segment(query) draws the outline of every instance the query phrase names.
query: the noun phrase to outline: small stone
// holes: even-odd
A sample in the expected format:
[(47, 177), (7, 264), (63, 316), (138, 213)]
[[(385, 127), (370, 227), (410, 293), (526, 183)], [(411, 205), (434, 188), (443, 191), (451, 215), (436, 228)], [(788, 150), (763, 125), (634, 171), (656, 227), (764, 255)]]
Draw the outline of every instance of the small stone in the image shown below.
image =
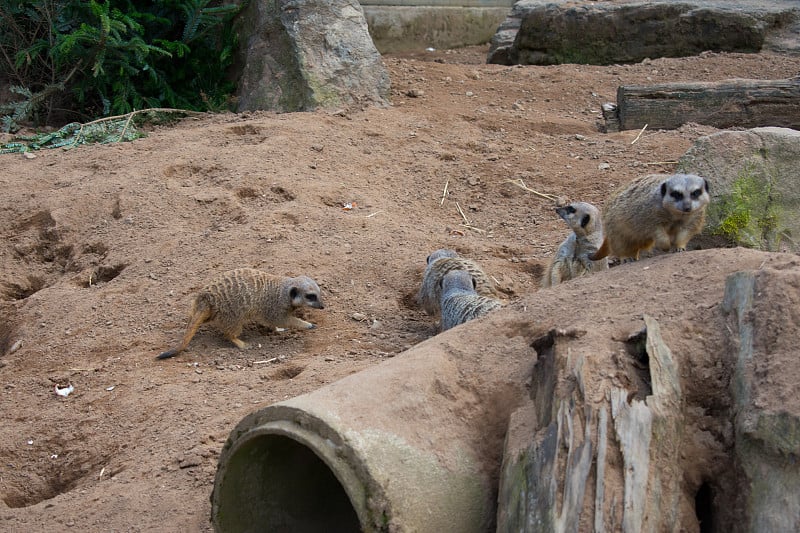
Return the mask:
[(367, 319), (367, 316), (361, 313), (357, 312), (356, 312), (351, 315), (352, 320), (359, 321), (359, 322), (363, 321)]
[(604, 162), (598, 165), (598, 169), (602, 171), (603, 170), (609, 170), (611, 167), (610, 163)]
[(198, 466), (202, 464), (202, 459), (200, 455), (197, 454), (193, 454), (178, 460), (178, 466), (182, 469)]

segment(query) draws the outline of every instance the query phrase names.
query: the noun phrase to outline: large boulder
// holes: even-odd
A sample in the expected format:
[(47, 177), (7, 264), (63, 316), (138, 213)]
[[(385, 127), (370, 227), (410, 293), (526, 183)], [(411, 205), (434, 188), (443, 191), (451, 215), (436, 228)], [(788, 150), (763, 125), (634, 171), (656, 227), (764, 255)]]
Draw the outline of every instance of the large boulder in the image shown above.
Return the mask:
[(238, 61), (238, 110), (272, 110), (280, 112), (303, 111), (347, 105), (372, 104), (385, 105), (390, 87), (389, 76), (370, 37), (362, 8), (356, 0), (330, 0), (326, 1), (302, 0), (253, 0), (236, 19), (241, 44)]
[(741, 131), (724, 131), (699, 138), (680, 160), (678, 167), (680, 171), (705, 176), (711, 184), (711, 204), (708, 211), (708, 222), (703, 234), (707, 237), (720, 236), (740, 245), (764, 250), (800, 252), (800, 177), (796, 171), (800, 166), (800, 131), (786, 128), (767, 127)]
[(705, 51), (756, 52), (764, 48), (800, 51), (800, 39), (796, 36), (800, 23), (800, 7), (797, 3), (780, 0), (681, 1), (661, 0), (654, 2), (627, 1), (603, 2), (575, 2), (564, 0), (519, 0), (493, 38), (487, 62), (503, 64), (549, 64), (566, 63), (609, 64), (641, 61), (646, 58), (689, 56)]

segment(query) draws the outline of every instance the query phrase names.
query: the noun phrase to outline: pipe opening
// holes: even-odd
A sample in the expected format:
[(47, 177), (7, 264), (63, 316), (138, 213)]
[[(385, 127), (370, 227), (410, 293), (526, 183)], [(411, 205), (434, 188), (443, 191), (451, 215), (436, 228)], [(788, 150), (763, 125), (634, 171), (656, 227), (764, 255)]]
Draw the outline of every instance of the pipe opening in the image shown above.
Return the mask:
[(708, 482), (703, 482), (699, 488), (695, 496), (695, 511), (697, 519), (699, 523), (699, 529), (700, 533), (712, 533), (714, 530), (713, 491)]
[(219, 492), (216, 497), (218, 504), (214, 518), (216, 531), (235, 532), (277, 531), (298, 533), (327, 532), (361, 532), (361, 527), (357, 514), (344, 488), (326, 463), (309, 448), (297, 441), (281, 435), (267, 434), (255, 436), (243, 443), (228, 459), (222, 482), (217, 485)]

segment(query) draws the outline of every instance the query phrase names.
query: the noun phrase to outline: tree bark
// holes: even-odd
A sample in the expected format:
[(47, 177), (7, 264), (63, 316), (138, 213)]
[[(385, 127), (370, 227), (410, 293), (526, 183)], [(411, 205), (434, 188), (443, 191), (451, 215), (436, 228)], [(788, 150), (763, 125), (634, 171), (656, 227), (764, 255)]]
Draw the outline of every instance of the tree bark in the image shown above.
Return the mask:
[(736, 127), (747, 128), (770, 126), (800, 129), (800, 76), (789, 79), (775, 80), (760, 80), (734, 79), (717, 82), (672, 83), (643, 86), (622, 86), (618, 87), (616, 108), (606, 105), (603, 110), (607, 131), (641, 129), (646, 125), (651, 129), (675, 129), (686, 123), (692, 122), (722, 128)]

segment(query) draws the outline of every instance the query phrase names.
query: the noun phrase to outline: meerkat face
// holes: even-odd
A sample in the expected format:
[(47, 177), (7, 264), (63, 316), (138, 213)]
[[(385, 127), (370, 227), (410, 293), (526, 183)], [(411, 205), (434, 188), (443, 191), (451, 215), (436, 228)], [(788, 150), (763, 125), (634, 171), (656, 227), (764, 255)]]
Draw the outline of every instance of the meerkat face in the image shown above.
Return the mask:
[(684, 215), (694, 212), (705, 207), (710, 201), (708, 181), (702, 177), (690, 174), (675, 174), (662, 183), (660, 188), (660, 192), (662, 199), (662, 206), (673, 214)]
[(584, 202), (575, 202), (566, 206), (557, 208), (556, 209), (557, 214), (562, 218), (575, 233), (579, 235), (584, 235), (592, 231), (596, 225), (600, 220), (599, 210), (591, 204)]
[(320, 309), (324, 309), (324, 305), (321, 294), (321, 290), (315, 281), (305, 276), (301, 276), (292, 280), (292, 285), (289, 291), (292, 307), (310, 307)]
[(435, 251), (428, 256), (425, 263), (429, 265), (438, 259), (443, 258), (447, 258), (458, 257), (458, 253), (453, 250), (447, 249), (440, 249)]
[(453, 289), (461, 289), (469, 291), (476, 291), (477, 283), (470, 273), (465, 270), (452, 270), (446, 274), (441, 280), (442, 295)]

